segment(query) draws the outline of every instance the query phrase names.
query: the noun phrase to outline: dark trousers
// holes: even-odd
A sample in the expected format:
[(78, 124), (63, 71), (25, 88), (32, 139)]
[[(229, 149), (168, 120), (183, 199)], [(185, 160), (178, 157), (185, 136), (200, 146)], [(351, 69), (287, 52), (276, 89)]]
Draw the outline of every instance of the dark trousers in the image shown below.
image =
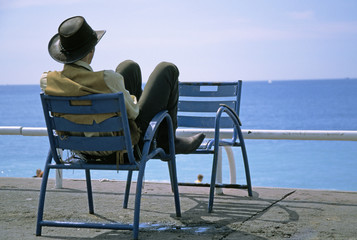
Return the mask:
[[(130, 93), (131, 95), (135, 95), (138, 101), (140, 111), (138, 116), (135, 121), (144, 134), (152, 118), (159, 112), (163, 110), (168, 110), (169, 115), (171, 116), (174, 128), (174, 134), (177, 127), (177, 115), (178, 93), (178, 82), (179, 70), (174, 64), (166, 62), (162, 62), (158, 64), (149, 77), (144, 89), (142, 91), (142, 79), (140, 67), (135, 61), (128, 60), (119, 64), (115, 71), (119, 73), (124, 77), (125, 87)], [(167, 137), (167, 127), (165, 123), (163, 123), (159, 130), (158, 142), (165, 142), (165, 134)]]

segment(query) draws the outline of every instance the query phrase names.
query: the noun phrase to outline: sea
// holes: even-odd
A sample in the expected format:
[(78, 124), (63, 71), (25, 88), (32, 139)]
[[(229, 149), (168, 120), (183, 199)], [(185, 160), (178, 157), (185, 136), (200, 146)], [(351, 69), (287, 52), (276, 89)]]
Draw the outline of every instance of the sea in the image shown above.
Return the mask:
[[(243, 81), (240, 114), (243, 129), (294, 130), (357, 130), (357, 79), (347, 79), (258, 81)], [(357, 191), (357, 141), (279, 140), (245, 139), (253, 188), (258, 186), (269, 187), (315, 189), (349, 191)], [(0, 135), (0, 182), (2, 177), (20, 177), (30, 178), (34, 176), (37, 169), (43, 169), (48, 151), (49, 145), (47, 137), (40, 136)], [(40, 89), (38, 85), (0, 85), (0, 126), (46, 127), (40, 101)], [(207, 155), (176, 155), (179, 182), (194, 182), (199, 174), (204, 175), (203, 182), (210, 182), (212, 157)], [(151, 160), (146, 167), (145, 181), (162, 182), (169, 182), (167, 164), (158, 160)], [(92, 171), (92, 178), (99, 180), (126, 180), (126, 173), (114, 171)], [(233, 151), (237, 168), (237, 183), (246, 184), (240, 149), (236, 147)], [(65, 170), (63, 174), (64, 178), (79, 179), (84, 179), (84, 172), (79, 170)], [(229, 166), (225, 153), (223, 150), (223, 183), (230, 183)], [(49, 177), (56, 177), (53, 170)]]

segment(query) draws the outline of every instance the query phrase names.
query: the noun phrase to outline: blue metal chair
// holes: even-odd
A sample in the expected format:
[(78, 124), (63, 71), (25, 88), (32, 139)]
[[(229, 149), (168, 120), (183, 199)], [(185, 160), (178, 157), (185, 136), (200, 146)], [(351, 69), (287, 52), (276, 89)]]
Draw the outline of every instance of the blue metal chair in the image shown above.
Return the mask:
[[(249, 166), (244, 140), (240, 127), (241, 123), (238, 116), (240, 107), (241, 90), (242, 86), (242, 81), (235, 82), (179, 82), (179, 89), (178, 118), (178, 128), (184, 130), (191, 130), (196, 128), (201, 129), (214, 129), (214, 139), (206, 139), (194, 153), (197, 154), (213, 154), (213, 162), (211, 178), (209, 200), (208, 211), (212, 213), (215, 187), (243, 188), (248, 190), (248, 195), (252, 197), (252, 191)], [(240, 147), (242, 152), (246, 178), (246, 185), (230, 184), (216, 184), (216, 180), (218, 156), (218, 151), (220, 146), (225, 146)], [(233, 129), (232, 139), (220, 139), (220, 131), (223, 129)], [(179, 183), (179, 185), (200, 186), (207, 186), (207, 184), (201, 184)]]
[[(50, 147), (44, 171), (40, 193), (36, 234), (37, 236), (41, 235), (42, 226), (55, 227), (90, 228), (109, 229), (132, 230), (134, 239), (138, 239), (141, 197), (144, 172), (147, 161), (153, 158), (157, 158), (168, 162), (171, 184), (174, 195), (176, 212), (176, 216), (181, 217), (177, 179), (172, 122), (169, 114), (165, 111), (158, 113), (152, 120), (144, 136), (144, 142), (141, 159), (135, 159), (134, 156), (126, 110), (122, 93), (104, 94), (96, 94), (79, 97), (61, 97), (49, 96), (42, 93), (41, 97), (48, 133), (50, 143)], [(44, 205), (47, 183), (50, 169), (85, 169), (87, 188), (89, 209), (89, 213), (94, 214), (90, 171), (91, 169), (102, 170), (124, 170), (128, 171), (128, 175), (123, 206), (125, 209), (127, 207), (132, 176), (133, 171), (138, 171), (134, 215), (134, 219), (133, 224), (109, 223), (65, 222), (43, 220)], [(129, 161), (124, 164), (101, 164), (89, 163), (82, 159), (71, 163), (65, 163), (57, 152), (58, 149), (67, 149), (73, 151), (126, 151)], [(69, 114), (91, 114), (118, 113), (112, 117), (98, 124), (94, 122), (92, 125), (76, 124), (52, 113)], [(169, 153), (165, 153), (164, 149), (158, 148), (152, 143), (159, 125), (165, 120), (169, 128), (168, 136), (169, 142)], [(121, 132), (120, 136), (108, 137), (60, 136), (56, 133), (59, 131), (63, 132)], [(85, 105), (71, 104), (75, 101), (91, 101), (91, 106)]]

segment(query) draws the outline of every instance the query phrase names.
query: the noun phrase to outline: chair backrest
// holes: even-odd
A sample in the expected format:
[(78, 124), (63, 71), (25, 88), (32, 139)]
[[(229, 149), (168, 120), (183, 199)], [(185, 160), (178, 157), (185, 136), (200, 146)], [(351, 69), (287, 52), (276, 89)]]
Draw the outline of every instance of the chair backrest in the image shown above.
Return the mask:
[[(207, 128), (213, 128), (214, 126), (216, 113), (221, 104), (224, 104), (236, 111), (237, 115), (239, 115), (242, 81), (241, 80), (234, 82), (179, 82), (178, 123), (178, 127)], [(230, 128), (233, 126), (232, 122), (226, 114), (223, 114), (220, 123), (220, 128)]]
[[(130, 162), (134, 163), (129, 126), (124, 101), (123, 92), (110, 94), (94, 94), (78, 97), (67, 97), (49, 96), (41, 93), (41, 99), (47, 127), (52, 153), (56, 153), (56, 149), (64, 149), (80, 151), (118, 151), (127, 150)], [(109, 118), (99, 123), (94, 122), (91, 125), (75, 123), (62, 117), (57, 117), (58, 114), (83, 115), (90, 115), (105, 114), (107, 113), (115, 113), (115, 116)], [(74, 132), (78, 133), (91, 132), (120, 132), (120, 136), (100, 137), (85, 137), (84, 134), (73, 134), (74, 136), (61, 136), (57, 132)], [(57, 154), (52, 154), (56, 163), (60, 163)]]

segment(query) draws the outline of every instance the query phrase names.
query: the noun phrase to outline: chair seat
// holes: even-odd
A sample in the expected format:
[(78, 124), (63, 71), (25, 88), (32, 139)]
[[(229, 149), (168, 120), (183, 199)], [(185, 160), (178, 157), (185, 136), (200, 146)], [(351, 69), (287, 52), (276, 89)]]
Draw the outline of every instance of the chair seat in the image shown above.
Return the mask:
[(198, 149), (201, 150), (207, 150), (212, 149), (212, 148), (211, 144), (214, 139), (204, 139), (204, 140), (201, 144)]
[[(196, 151), (202, 152), (203, 151), (214, 151), (214, 139), (204, 139), (204, 140)], [(224, 140), (219, 140), (219, 146), (240, 146), (240, 143), (238, 142), (232, 142), (232, 140), (228, 140), (222, 139)]]

